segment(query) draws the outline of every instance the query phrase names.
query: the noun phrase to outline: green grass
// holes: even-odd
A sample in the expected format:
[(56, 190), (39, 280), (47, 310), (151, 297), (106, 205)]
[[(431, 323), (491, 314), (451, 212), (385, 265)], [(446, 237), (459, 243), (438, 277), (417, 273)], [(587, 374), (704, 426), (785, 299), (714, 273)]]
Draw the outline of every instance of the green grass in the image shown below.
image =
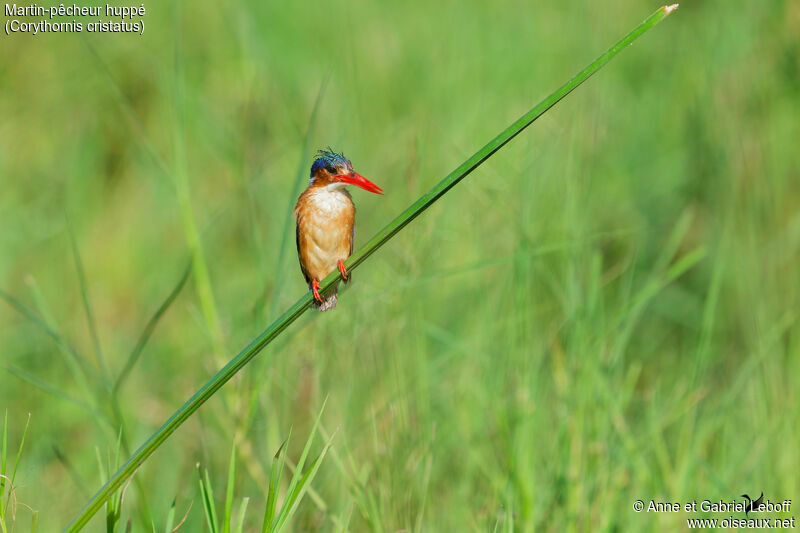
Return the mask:
[[(232, 511), (234, 525), (243, 497), (250, 497), (244, 528), (261, 528), (273, 457), (288, 433), (307, 436), (324, 397), (329, 398), (319, 427), (336, 438), (286, 530), (391, 531), (658, 531), (682, 529), (685, 515), (635, 514), (633, 499), (683, 500), (729, 498), (761, 490), (779, 500), (798, 494), (798, 351), (796, 302), (800, 300), (797, 156), (794, 144), (800, 122), (797, 11), (792, 2), (732, 5), (713, 0), (684, 3), (676, 14), (486, 163), (362, 265), (334, 313), (306, 314), (264, 352), (222, 398), (215, 396), (139, 469), (123, 500), (120, 530), (133, 518), (133, 531), (179, 522), (191, 505), (183, 531), (207, 531), (194, 465), (203, 464), (223, 510), (232, 440), (237, 451)], [(301, 161), (310, 166), (306, 149), (330, 145), (347, 153), (358, 170), (389, 193), (379, 199), (355, 192), (358, 247), (485, 142), (654, 8), (626, 3), (377, 4), (364, 2), (242, 5), (237, 12), (206, 1), (183, 6), (179, 47), (174, 10), (149, 9), (145, 36), (7, 36), (0, 52), (0, 288), (40, 319), (46, 330), (7, 304), (0, 305), (1, 362), (0, 405), (9, 410), (9, 450), (17, 450), (29, 411), (33, 414), (15, 484), (16, 500), (37, 510), (40, 531), (60, 531), (91, 496), (100, 478), (94, 448), (113, 457), (118, 435), (108, 397), (154, 313), (176, 287), (191, 248), (174, 179), (176, 131), (183, 135), (189, 201), (206, 265), (222, 344), (228, 357), (305, 291), (286, 224)], [(117, 395), (129, 445), (139, 445), (218, 368), (218, 347), (193, 277), (158, 320)], [(292, 438), (285, 450), (288, 467), (299, 461), (304, 441)], [(82, 289), (64, 210), (69, 216), (86, 283)], [(175, 49), (180, 47), (183, 86), (177, 103)], [(112, 380), (103, 377), (95, 346), (100, 346)], [(26, 530), (31, 516), (20, 507), (17, 530)], [(310, 118), (327, 76), (313, 128)], [(86, 530), (105, 530), (98, 517)], [(85, 295), (95, 326), (87, 322)]]
[[(660, 8), (598, 58), (499, 134), (405, 210), (346, 261), (347, 271), (352, 271), (464, 178), (608, 62), (617, 54), (674, 10), (677, 6)], [(79, 531), (99, 509), (172, 434), (175, 430), (187, 420), (263, 349), (277, 338), (312, 305), (312, 296), (307, 290), (305, 295), (289, 308), (222, 368), (178, 409), (164, 423), (103, 485), (70, 524), (67, 529), (71, 531)], [(337, 272), (333, 272), (320, 282), (320, 290), (326, 291), (342, 278)], [(193, 243), (194, 261), (204, 261), (197, 247)], [(207, 275), (195, 269), (195, 275), (203, 279), (202, 286), (207, 286)], [(206, 316), (210, 331), (215, 331), (216, 320), (212, 321)], [(213, 526), (217, 519), (207, 513), (208, 523)], [(201, 302), (206, 291), (199, 289)], [(91, 314), (87, 305), (87, 317), (91, 320)], [(186, 238), (191, 244), (194, 238)]]
[[(283, 442), (274, 456), (269, 476), (263, 519), (260, 529), (261, 533), (280, 533), (286, 529), (311, 485), (331, 445), (332, 438), (329, 438), (321, 452), (311, 463), (306, 470), (303, 470), (312, 446), (324, 405), (312, 428), (297, 464), (293, 465), (292, 472), (285, 494), (281, 495), (281, 479), (286, 466), (286, 448), (290, 438)], [(200, 494), (208, 531), (215, 533), (243, 533), (250, 497), (243, 497), (240, 502), (235, 522), (233, 522), (236, 477), (236, 449), (235, 444), (231, 451), (227, 480), (225, 501), (221, 522), (218, 517), (217, 504), (214, 496), (213, 487), (208, 471), (197, 465), (199, 477)]]
[[(30, 423), (30, 414), (28, 416), (16, 453), (13, 453), (13, 445), (9, 445), (8, 428), (8, 415), (6, 411), (3, 419), (2, 436), (0, 443), (0, 532), (7, 533), (13, 530), (18, 521), (17, 516), (18, 510), (18, 501), (16, 495), (16, 477)], [(31, 532), (35, 533), (37, 529), (38, 513), (32, 510), (31, 515)]]

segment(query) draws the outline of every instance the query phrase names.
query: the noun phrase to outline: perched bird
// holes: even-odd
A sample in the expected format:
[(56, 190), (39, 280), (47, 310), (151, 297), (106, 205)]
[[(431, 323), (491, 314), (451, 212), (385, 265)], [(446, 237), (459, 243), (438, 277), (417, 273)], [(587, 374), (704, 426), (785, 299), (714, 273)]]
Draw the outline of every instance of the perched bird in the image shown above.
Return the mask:
[(351, 279), (343, 263), (353, 252), (355, 207), (345, 185), (354, 185), (373, 193), (384, 194), (380, 188), (355, 172), (351, 162), (341, 154), (328, 150), (321, 150), (312, 164), (308, 188), (300, 195), (294, 211), (297, 223), (296, 240), (301, 270), (314, 296), (316, 306), (321, 312), (336, 307), (338, 284), (325, 293), (319, 294), (319, 281), (338, 268), (345, 282)]

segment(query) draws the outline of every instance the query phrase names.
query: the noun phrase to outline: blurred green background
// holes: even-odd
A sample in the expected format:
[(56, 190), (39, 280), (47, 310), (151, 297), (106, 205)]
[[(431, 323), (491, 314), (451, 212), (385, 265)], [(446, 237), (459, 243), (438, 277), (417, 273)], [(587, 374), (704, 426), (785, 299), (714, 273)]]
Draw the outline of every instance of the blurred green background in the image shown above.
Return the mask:
[[(334, 313), (307, 313), (194, 416), (141, 468), (124, 501), (123, 519), (161, 524), (173, 499), (180, 517), (194, 503), (182, 531), (205, 531), (194, 464), (208, 467), (221, 505), (231, 444), (238, 439), (236, 498), (251, 497), (248, 524), (260, 524), (271, 457), (292, 429), (289, 459), (296, 459), (326, 396), (322, 425), (334, 443), (290, 528), (294, 531), (658, 531), (686, 529), (687, 513), (634, 513), (632, 501), (731, 500), (746, 492), (777, 500), (800, 498), (800, 332), (797, 315), (800, 287), (800, 2), (688, 1), (453, 190), (358, 269)], [(356, 248), (453, 168), (659, 7), (645, 2), (364, 2), (146, 2), (145, 34), (3, 35), (0, 50), (0, 287), (47, 323), (60, 343), (8, 303), (0, 300), (0, 409), (8, 411), (10, 444), (17, 445), (29, 413), (33, 414), (15, 491), (18, 502), (39, 510), (42, 532), (63, 528), (102, 483), (97, 457), (114, 453), (117, 432), (109, 391), (149, 320), (179, 280), (196, 241), (203, 259), (156, 328), (118, 395), (127, 444), (134, 449), (226, 361), (306, 291), (295, 256), (291, 209), (318, 147), (344, 151), (358, 171), (387, 191), (381, 198), (356, 190)], [(95, 377), (82, 382), (65, 341)], [(30, 512), (20, 505), (15, 532), (27, 530)], [(94, 342), (83, 296), (87, 296), (99, 340)], [(83, 291), (70, 234), (85, 272)], [(99, 516), (87, 530), (105, 530)]]

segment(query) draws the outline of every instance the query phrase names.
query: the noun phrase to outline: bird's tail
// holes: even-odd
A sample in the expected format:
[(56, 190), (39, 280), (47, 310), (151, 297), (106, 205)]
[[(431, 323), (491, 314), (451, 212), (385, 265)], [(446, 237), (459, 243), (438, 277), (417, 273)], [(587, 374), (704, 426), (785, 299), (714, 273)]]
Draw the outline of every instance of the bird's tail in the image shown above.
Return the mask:
[(322, 294), (321, 295), (322, 301), (321, 303), (315, 300), (314, 301), (314, 306), (320, 311), (326, 311), (335, 308), (337, 304), (338, 296), (338, 283), (328, 291)]

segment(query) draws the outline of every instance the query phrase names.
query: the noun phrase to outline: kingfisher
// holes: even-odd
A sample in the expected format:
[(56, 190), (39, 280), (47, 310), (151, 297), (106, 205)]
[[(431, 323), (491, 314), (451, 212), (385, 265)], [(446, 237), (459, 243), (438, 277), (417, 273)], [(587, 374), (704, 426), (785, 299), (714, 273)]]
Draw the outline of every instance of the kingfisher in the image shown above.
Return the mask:
[(346, 189), (346, 185), (354, 185), (372, 193), (383, 194), (382, 189), (354, 171), (351, 161), (342, 154), (336, 153), (330, 149), (318, 151), (311, 168), (308, 188), (301, 194), (294, 210), (296, 221), (296, 242), (301, 270), (314, 298), (314, 305), (321, 311), (332, 309), (337, 305), (338, 283), (321, 295), (319, 281), (338, 268), (344, 281), (349, 282), (351, 277), (343, 263), (353, 252), (355, 208), (351, 195)]

